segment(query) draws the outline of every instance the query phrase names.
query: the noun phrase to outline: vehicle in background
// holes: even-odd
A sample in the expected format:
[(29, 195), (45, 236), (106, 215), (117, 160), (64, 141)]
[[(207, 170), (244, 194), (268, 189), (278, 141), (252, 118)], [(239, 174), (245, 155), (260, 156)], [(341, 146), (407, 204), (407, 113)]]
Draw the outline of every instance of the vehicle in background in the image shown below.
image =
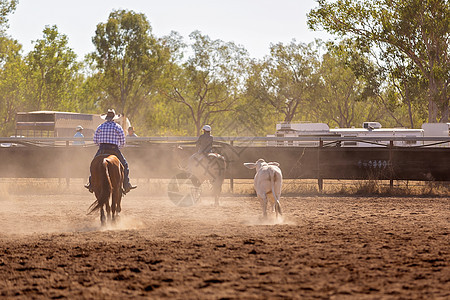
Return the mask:
[[(7, 148), (12, 147), (23, 146), (23, 145), (15, 143), (0, 143), (0, 148)], [(25, 136), (21, 136), (20, 136), (13, 135), (9, 137), (13, 138), (25, 138)]]
[[(427, 123), (423, 124), (421, 129), (393, 128), (383, 128), (379, 122), (364, 122), (361, 128), (338, 128), (330, 129), (328, 125), (324, 123), (308, 123), (280, 123), (276, 125), (276, 131), (275, 135), (268, 135), (268, 137), (334, 137), (338, 138), (345, 137), (352, 137), (356, 140), (337, 142), (335, 146), (348, 147), (383, 147), (389, 144), (389, 141), (384, 139), (392, 137), (405, 138), (404, 140), (399, 140), (393, 141), (394, 146), (413, 146), (430, 145), (442, 147), (450, 147), (449, 143), (440, 143), (414, 140), (415, 137), (450, 137), (450, 123)], [(305, 141), (269, 141), (267, 145), (278, 146), (292, 146), (315, 147), (319, 146), (319, 141)], [(368, 140), (364, 141), (366, 137), (370, 137), (370, 141)], [(379, 137), (380, 140), (372, 139)]]
[[(450, 135), (450, 123), (425, 123), (421, 126), (424, 131), (424, 137), (449, 137)], [(432, 145), (436, 147), (450, 147), (450, 143), (442, 143), (436, 144), (436, 142), (429, 141), (425, 141), (423, 145)]]

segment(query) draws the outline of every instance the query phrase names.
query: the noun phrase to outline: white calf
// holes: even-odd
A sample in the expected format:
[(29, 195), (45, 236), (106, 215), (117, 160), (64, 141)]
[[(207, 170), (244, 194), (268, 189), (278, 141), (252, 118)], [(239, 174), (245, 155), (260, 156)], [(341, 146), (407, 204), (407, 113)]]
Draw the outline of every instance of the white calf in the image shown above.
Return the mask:
[(268, 195), (271, 194), (274, 200), (274, 206), (277, 217), (282, 214), (281, 209), (280, 200), (282, 184), (282, 173), (279, 167), (279, 163), (275, 162), (265, 162), (264, 159), (259, 159), (254, 163), (244, 163), (244, 167), (245, 166), (250, 169), (256, 169), (256, 173), (254, 179), (254, 186), (257, 196), (260, 200), (263, 212), (263, 216), (266, 217), (267, 215), (267, 211)]

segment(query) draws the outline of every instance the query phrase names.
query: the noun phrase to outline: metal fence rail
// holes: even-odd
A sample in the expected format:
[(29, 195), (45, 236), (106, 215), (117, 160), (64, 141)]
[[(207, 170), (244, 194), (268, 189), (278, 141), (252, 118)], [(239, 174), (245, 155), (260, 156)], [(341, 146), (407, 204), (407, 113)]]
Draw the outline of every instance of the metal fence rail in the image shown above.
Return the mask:
[[(392, 180), (450, 181), (450, 147), (446, 147), (450, 142), (450, 138), (394, 138), (364, 138), (365, 142), (385, 140), (386, 144), (379, 147), (338, 147), (338, 141), (361, 141), (359, 138), (313, 137), (280, 138), (255, 137), (215, 137), (215, 150), (225, 156), (228, 162), (227, 177), (233, 185), (233, 179), (251, 179), (254, 175), (254, 170), (249, 170), (243, 166), (243, 162), (253, 162), (260, 158), (281, 163), (284, 179), (317, 179), (320, 189), (324, 179), (338, 179), (361, 180), (373, 179)], [(74, 138), (0, 138), (0, 155), (2, 162), (0, 177), (7, 178), (80, 178), (86, 178), (89, 174), (89, 165), (97, 149), (90, 138), (84, 138), (85, 145), (72, 145)], [(178, 145), (183, 145), (186, 151), (194, 152), (195, 137), (147, 137), (142, 138), (129, 138), (123, 152), (130, 166), (132, 178), (170, 178), (180, 171), (174, 157), (174, 148)], [(311, 141), (319, 143), (317, 147), (287, 146), (268, 146), (267, 142), (284, 142), (286, 141)], [(419, 147), (399, 147), (393, 145), (395, 141), (409, 140), (423, 141), (424, 145)]]

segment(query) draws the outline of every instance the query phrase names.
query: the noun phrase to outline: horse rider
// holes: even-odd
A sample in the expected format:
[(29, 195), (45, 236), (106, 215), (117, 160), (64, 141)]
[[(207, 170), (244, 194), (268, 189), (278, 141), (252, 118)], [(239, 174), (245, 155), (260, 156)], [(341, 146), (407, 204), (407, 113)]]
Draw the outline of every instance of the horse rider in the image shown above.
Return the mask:
[[(122, 164), (124, 168), (124, 174), (123, 189), (126, 194), (132, 189), (134, 189), (138, 186), (133, 186), (129, 181), (129, 171), (128, 164), (121, 152), (120, 149), (124, 146), (126, 141), (124, 132), (121, 126), (113, 121), (119, 117), (116, 114), (114, 109), (108, 109), (108, 110), (105, 116), (105, 122), (98, 126), (95, 132), (94, 137), (94, 143), (98, 145), (99, 148), (95, 156), (106, 154), (115, 155), (119, 159)], [(84, 186), (92, 193), (93, 192), (93, 188), (91, 184), (91, 177), (89, 177), (89, 183)]]
[(197, 153), (200, 153), (206, 155), (212, 152), (213, 141), (213, 137), (211, 134), (211, 126), (209, 125), (204, 125), (202, 129), (203, 130), (203, 134), (199, 136), (196, 143)]
[(188, 170), (192, 171), (193, 168), (197, 168), (202, 165), (204, 169), (208, 164), (200, 163), (203, 159), (207, 157), (209, 153), (212, 153), (213, 140), (213, 136), (211, 134), (211, 125), (204, 125), (202, 129), (203, 133), (198, 138), (196, 142), (196, 152), (189, 157), (188, 162)]

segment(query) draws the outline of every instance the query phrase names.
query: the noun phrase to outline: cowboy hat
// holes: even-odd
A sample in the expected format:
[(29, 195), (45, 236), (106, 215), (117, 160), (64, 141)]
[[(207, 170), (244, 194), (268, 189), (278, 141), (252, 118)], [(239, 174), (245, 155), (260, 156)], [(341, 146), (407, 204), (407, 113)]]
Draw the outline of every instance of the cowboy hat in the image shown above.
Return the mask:
[(76, 128), (77, 132), (78, 131), (85, 129), (80, 125), (79, 124)]
[(101, 115), (101, 118), (107, 120), (116, 120), (120, 118), (120, 117), (121, 116), (116, 114), (114, 109), (108, 109), (107, 113)]

